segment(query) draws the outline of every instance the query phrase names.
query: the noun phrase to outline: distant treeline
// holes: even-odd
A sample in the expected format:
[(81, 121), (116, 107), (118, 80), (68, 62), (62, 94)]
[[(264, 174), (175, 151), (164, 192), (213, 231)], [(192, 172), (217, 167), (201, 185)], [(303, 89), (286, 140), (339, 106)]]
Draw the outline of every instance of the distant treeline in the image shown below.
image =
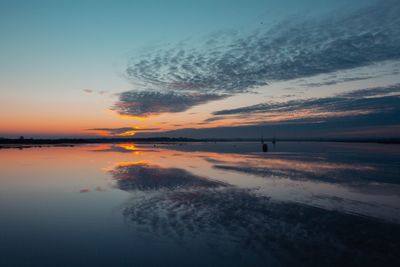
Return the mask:
[[(47, 145), (68, 144), (113, 143), (133, 142), (138, 143), (149, 143), (172, 142), (256, 142), (261, 140), (256, 138), (251, 139), (233, 138), (235, 139), (212, 138), (197, 139), (181, 137), (176, 138), (166, 137), (142, 138), (70, 138), (48, 139), (41, 139), (25, 138), (21, 137), (16, 139), (0, 138), (0, 144), (7, 145)], [(276, 137), (275, 142), (343, 142), (364, 143), (373, 143), (396, 144), (400, 144), (400, 138), (297, 138), (277, 139)], [(265, 142), (270, 142), (274, 139), (270, 138), (271, 139), (264, 139)]]

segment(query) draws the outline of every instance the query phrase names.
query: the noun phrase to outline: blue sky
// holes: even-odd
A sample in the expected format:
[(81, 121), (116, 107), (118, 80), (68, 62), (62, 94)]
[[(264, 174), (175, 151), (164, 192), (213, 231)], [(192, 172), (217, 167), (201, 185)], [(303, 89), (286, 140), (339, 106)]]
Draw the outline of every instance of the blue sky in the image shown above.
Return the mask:
[[(55, 136), (88, 135), (87, 129), (110, 129), (109, 134), (120, 133), (122, 128), (140, 128), (164, 131), (187, 128), (186, 135), (193, 135), (200, 127), (206, 136), (208, 128), (237, 127), (237, 135), (241, 135), (240, 127), (254, 127), (258, 129), (261, 125), (296, 124), (318, 136), (317, 125), (327, 124), (331, 130), (340, 125), (340, 119), (357, 118), (368, 136), (376, 126), (381, 130), (374, 135), (399, 136), (399, 121), (395, 119), (399, 109), (397, 105), (399, 77), (399, 19), (392, 13), (400, 9), (398, 1), (293, 1), (161, 1), (0, 1), (0, 93), (0, 118), (3, 125), (0, 129), (1, 136), (17, 136), (23, 133), (34, 136)], [(372, 95), (374, 109), (367, 106), (351, 111), (326, 108), (327, 98), (353, 91), (373, 88), (393, 88), (384, 95), (392, 100), (381, 99), (382, 95)], [(276, 106), (298, 105), (290, 110), (291, 114), (269, 109), (272, 104)], [(310, 107), (307, 101), (311, 98), (320, 100)], [(267, 108), (256, 112), (251, 107), (259, 105)], [(389, 112), (377, 115), (379, 105)], [(236, 114), (238, 107), (251, 112)], [(368, 123), (370, 115), (376, 117)]]

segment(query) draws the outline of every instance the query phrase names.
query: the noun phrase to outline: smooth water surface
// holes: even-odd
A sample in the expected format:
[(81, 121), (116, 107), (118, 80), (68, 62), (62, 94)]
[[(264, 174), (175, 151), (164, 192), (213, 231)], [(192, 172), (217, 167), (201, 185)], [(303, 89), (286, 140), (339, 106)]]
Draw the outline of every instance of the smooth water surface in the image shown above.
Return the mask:
[(262, 153), (260, 143), (117, 144), (90, 145), (71, 147), (50, 147), (0, 150), (0, 266), (316, 266), (341, 265), (364, 266), (400, 266), (400, 146), (376, 144), (312, 143), (281, 142), (275, 145), (269, 144), (269, 153)]

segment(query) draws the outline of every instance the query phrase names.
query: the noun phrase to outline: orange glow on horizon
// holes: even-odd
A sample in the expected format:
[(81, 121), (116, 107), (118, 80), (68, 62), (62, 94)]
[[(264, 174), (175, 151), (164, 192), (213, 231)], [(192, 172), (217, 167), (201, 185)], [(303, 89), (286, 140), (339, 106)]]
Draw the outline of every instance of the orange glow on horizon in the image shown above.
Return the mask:
[[(138, 132), (133, 127), (131, 131), (127, 131), (125, 132), (112, 134), (110, 131), (110, 130), (90, 129), (83, 130), (80, 132), (94, 134), (102, 136), (111, 137), (122, 137), (133, 136)], [(135, 128), (138, 129), (140, 128)]]
[(130, 115), (122, 114), (118, 114), (119, 119), (120, 118), (133, 119), (144, 121), (144, 120), (148, 120), (150, 118), (148, 117), (142, 117)]
[(100, 144), (93, 147), (86, 147), (80, 148), (80, 150), (87, 151), (103, 151), (108, 150), (112, 147), (111, 146), (110, 144)]

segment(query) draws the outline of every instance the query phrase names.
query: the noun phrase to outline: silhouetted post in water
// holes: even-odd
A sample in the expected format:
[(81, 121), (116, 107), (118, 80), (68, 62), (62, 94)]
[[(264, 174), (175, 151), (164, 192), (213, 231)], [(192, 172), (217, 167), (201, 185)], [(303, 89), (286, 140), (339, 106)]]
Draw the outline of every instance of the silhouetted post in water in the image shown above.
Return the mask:
[(263, 152), (267, 152), (268, 150), (268, 146), (265, 142), (264, 144), (263, 133), (261, 139), (262, 148)]
[(268, 150), (268, 145), (264, 143), (262, 146), (263, 152), (267, 152)]

